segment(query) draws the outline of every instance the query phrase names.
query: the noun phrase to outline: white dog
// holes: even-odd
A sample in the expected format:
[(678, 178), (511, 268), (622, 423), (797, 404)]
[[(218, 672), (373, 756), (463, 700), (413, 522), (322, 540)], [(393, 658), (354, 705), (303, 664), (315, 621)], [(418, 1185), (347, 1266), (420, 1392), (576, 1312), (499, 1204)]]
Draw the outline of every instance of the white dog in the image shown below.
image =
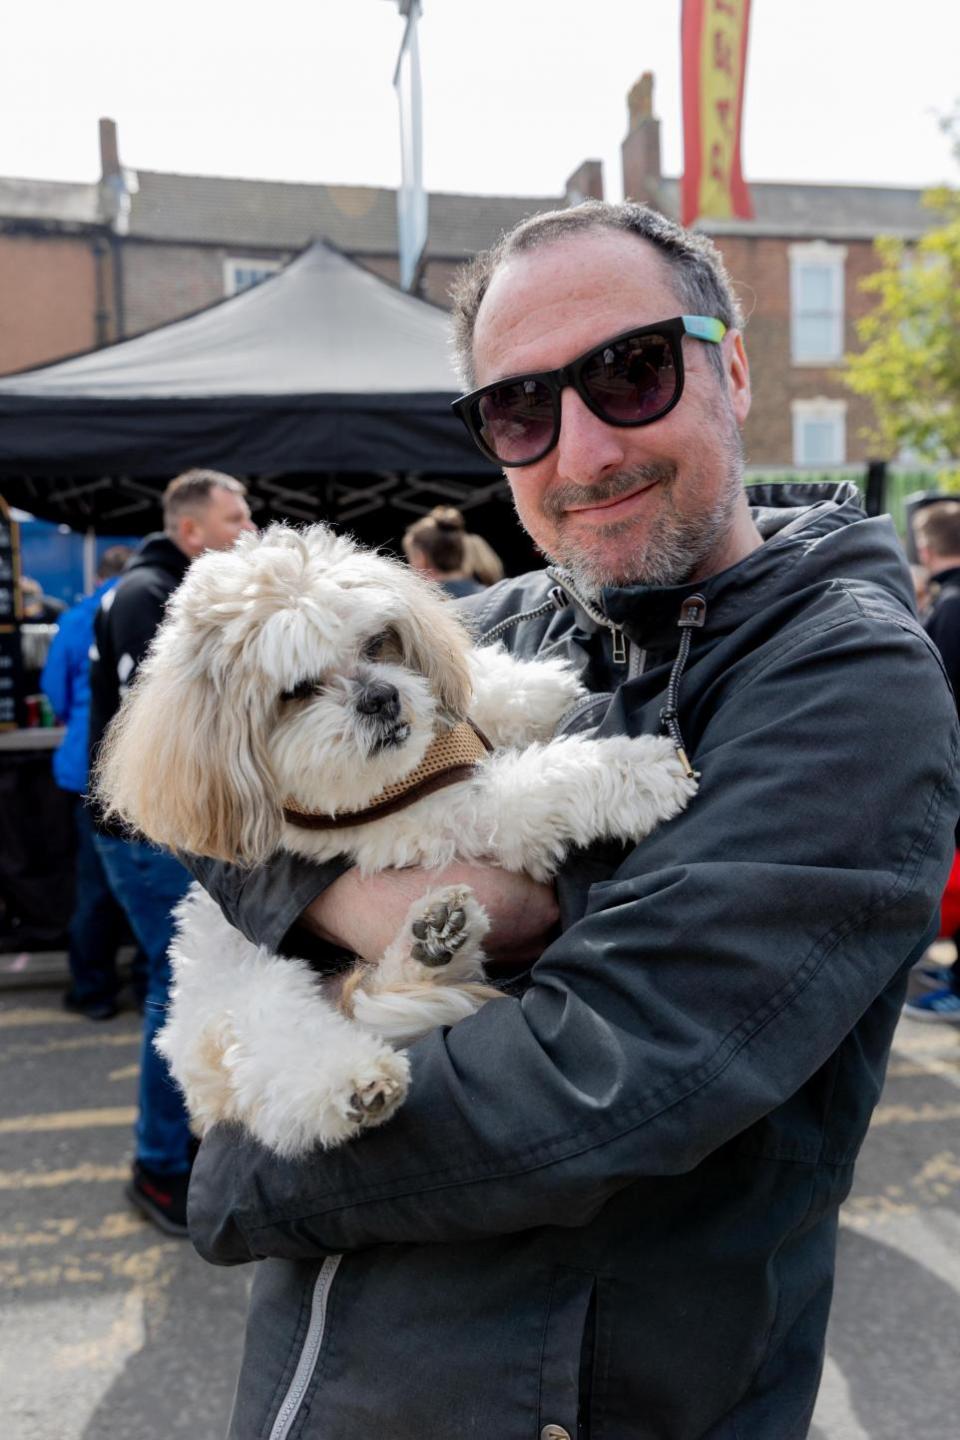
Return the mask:
[[(263, 862), (281, 847), (319, 860), (347, 854), (364, 872), (405, 866), (443, 867), (456, 857), (548, 878), (569, 849), (605, 837), (636, 842), (684, 807), (696, 787), (667, 738), (551, 738), (562, 716), (585, 692), (561, 661), (520, 662), (499, 648), (477, 649), (439, 591), (403, 566), (316, 525), (302, 532), (278, 525), (195, 560), (172, 600), (152, 648), (110, 731), (99, 769), (99, 791), (107, 809), (158, 845), (247, 865)], [(282, 1155), (339, 1143), (388, 1117), (406, 1093), (410, 1066), (400, 1047), (433, 1028), (463, 1019), (498, 992), (484, 983), (482, 946), (488, 919), (468, 889), (435, 892), (413, 906), (404, 927), (379, 962), (322, 982), (304, 961), (279, 958), (246, 942), (197, 886), (180, 909), (170, 1014), (158, 1041), (200, 1133), (218, 1121), (234, 1119)]]

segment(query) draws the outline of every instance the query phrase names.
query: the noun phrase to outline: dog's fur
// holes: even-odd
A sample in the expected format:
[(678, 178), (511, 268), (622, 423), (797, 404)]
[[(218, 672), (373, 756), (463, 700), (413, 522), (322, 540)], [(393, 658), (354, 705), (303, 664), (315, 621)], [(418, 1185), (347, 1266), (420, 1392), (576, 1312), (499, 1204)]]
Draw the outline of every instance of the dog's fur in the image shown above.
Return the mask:
[[(260, 864), (281, 848), (323, 860), (347, 853), (364, 872), (414, 865), (438, 869), (458, 856), (547, 879), (569, 849), (605, 837), (635, 842), (683, 808), (695, 789), (666, 738), (551, 738), (562, 716), (585, 692), (563, 661), (517, 661), (500, 648), (476, 649), (442, 593), (404, 566), (317, 525), (301, 532), (278, 524), (261, 536), (243, 535), (230, 552), (208, 552), (193, 563), (108, 734), (98, 769), (98, 789), (104, 808), (158, 845), (247, 865)], [(346, 978), (321, 983), (305, 962), (278, 958), (250, 944), (224, 921), (214, 903), (195, 886), (180, 909), (172, 957), (175, 978), (169, 1017), (158, 1040), (200, 1133), (219, 1120), (236, 1119), (281, 1154), (337, 1143), (386, 1118), (405, 1095), (410, 1071), (401, 1047), (432, 1028), (466, 1018), (497, 992), (484, 984), (482, 944), (488, 920), (468, 890), (435, 892), (413, 906), (403, 929), (376, 965), (360, 965)], [(329, 831), (296, 828), (284, 819), (284, 804), (325, 815), (362, 808), (419, 764), (433, 736), (469, 715), (495, 747), (475, 774), (373, 823)]]

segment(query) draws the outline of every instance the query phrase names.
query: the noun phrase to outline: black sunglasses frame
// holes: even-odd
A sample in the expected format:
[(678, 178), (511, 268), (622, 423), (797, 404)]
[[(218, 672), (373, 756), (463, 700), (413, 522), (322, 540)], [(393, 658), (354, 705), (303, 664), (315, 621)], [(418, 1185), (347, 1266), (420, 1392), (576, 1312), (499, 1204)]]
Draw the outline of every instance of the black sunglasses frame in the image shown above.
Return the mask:
[[(510, 469), (520, 468), (540, 462), (559, 442), (561, 427), (561, 395), (564, 388), (571, 386), (591, 412), (604, 423), (619, 428), (637, 428), (656, 422), (670, 412), (682, 397), (685, 380), (682, 346), (682, 335), (688, 334), (711, 343), (720, 343), (727, 328), (721, 321), (709, 317), (693, 316), (678, 316), (662, 322), (632, 329), (608, 339), (556, 370), (508, 376), (461, 397), (451, 405), (480, 451), (499, 466)], [(668, 403), (649, 416), (634, 420), (611, 418), (591, 397), (581, 379), (583, 369), (609, 346), (648, 335), (663, 336), (669, 343), (675, 374), (674, 391)], [(545, 386), (551, 398), (553, 426), (549, 442), (533, 456), (519, 461), (504, 461), (483, 440), (479, 404), (485, 396), (503, 387), (536, 380)]]

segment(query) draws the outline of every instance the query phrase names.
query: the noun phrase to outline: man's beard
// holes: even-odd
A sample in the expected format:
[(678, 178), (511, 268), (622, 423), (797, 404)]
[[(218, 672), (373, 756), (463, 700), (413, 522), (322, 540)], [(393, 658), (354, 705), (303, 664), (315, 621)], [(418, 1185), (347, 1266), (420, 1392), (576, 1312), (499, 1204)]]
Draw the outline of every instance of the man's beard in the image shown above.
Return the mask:
[[(732, 421), (723, 456), (724, 478), (710, 506), (685, 515), (676, 508), (674, 494), (678, 466), (672, 462), (661, 462), (622, 471), (592, 486), (562, 485), (548, 492), (542, 503), (542, 514), (553, 523), (556, 537), (547, 558), (565, 570), (583, 594), (596, 597), (603, 588), (636, 585), (656, 587), (681, 585), (689, 581), (721, 546), (733, 525), (743, 486), (742, 446), (739, 431)], [(593, 528), (590, 548), (586, 551), (582, 539), (564, 530), (565, 513), (568, 506), (596, 504), (620, 498), (653, 481), (659, 492), (653, 519), (640, 515)], [(637, 542), (624, 553), (623, 540), (636, 530)], [(690, 493), (696, 501), (698, 476), (691, 475)]]

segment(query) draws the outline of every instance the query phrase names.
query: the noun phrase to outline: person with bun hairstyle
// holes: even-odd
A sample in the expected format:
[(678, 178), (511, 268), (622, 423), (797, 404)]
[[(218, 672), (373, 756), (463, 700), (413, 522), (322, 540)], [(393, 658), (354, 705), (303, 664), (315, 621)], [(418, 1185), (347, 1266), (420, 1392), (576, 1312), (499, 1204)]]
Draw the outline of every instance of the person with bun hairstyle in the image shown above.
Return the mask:
[(484, 588), (494, 584), (503, 579), (505, 574), (504, 564), (497, 553), (484, 537), (476, 533), (468, 532), (464, 535), (465, 553), (465, 567), (469, 574)]
[(460, 511), (453, 506), (436, 506), (432, 511), (409, 526), (404, 534), (402, 544), (408, 564), (439, 584), (451, 598), (462, 598), (478, 592), (486, 587), (471, 574), (472, 566), (468, 559), (464, 519)]

